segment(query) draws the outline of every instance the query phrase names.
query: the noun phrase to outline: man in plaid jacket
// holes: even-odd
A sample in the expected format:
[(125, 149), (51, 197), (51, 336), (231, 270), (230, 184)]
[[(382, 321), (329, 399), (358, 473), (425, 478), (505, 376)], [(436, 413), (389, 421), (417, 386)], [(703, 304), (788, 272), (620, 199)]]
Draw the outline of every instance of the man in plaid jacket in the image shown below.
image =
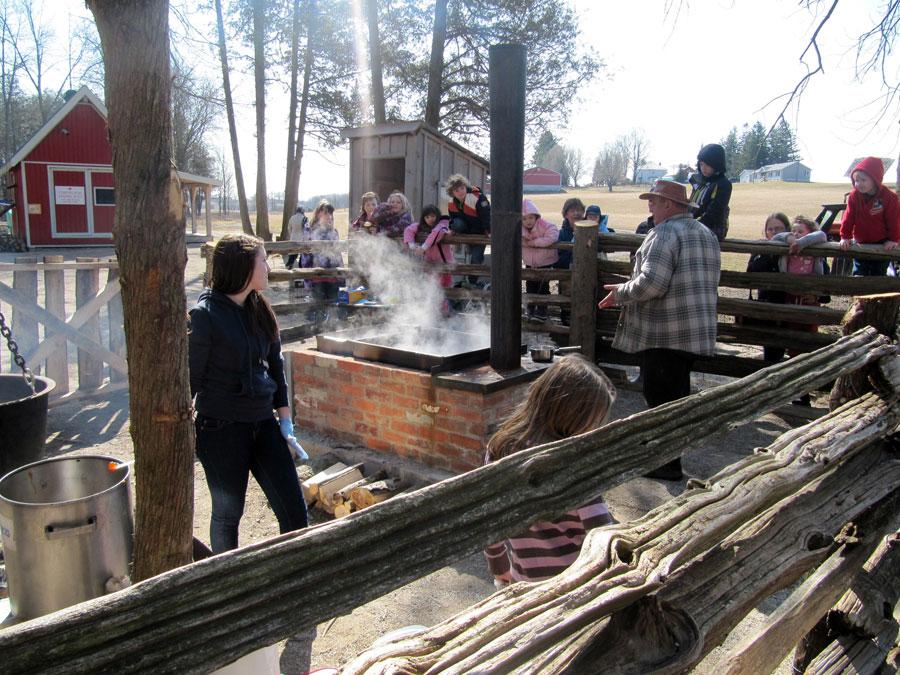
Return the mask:
[[(640, 355), (644, 397), (649, 407), (653, 407), (689, 395), (691, 367), (695, 357), (713, 354), (716, 340), (717, 293), (720, 271), (720, 250), (718, 240), (710, 230), (691, 216), (685, 186), (674, 181), (658, 180), (649, 193), (642, 193), (639, 198), (648, 200), (650, 212), (656, 225), (647, 235), (635, 256), (632, 277), (627, 283), (604, 286), (609, 293), (598, 303), (601, 309), (621, 305), (622, 309), (613, 344), (619, 350)], [(680, 480), (682, 476), (680, 459), (675, 459), (647, 476), (669, 480)]]

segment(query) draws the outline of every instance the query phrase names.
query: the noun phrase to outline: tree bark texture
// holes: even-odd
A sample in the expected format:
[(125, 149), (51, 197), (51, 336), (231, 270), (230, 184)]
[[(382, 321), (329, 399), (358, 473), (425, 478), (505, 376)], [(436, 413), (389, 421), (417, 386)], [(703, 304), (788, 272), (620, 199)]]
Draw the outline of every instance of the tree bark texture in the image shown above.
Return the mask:
[(114, 238), (119, 265), (129, 370), (131, 434), (135, 449), (136, 503), (133, 577), (138, 581), (191, 562), (193, 507), (193, 433), (188, 381), (184, 278), (186, 247), (181, 220), (181, 194), (172, 165), (168, 9), (168, 0), (89, 0), (101, 40), (105, 66), (107, 101), (117, 199)]
[[(340, 614), (521, 530), (523, 524), (574, 508), (596, 494), (665, 463), (710, 436), (750, 420), (837, 376), (841, 372), (895, 352), (894, 346), (872, 329), (865, 329), (817, 353), (800, 356), (760, 373), (606, 425), (596, 432), (522, 451), (479, 469), (387, 501), (326, 525), (284, 535), (176, 570), (124, 590), (0, 632), (0, 645), (6, 673), (64, 670), (180, 672), (195, 667), (213, 668)], [(874, 402), (872, 417), (855, 425), (840, 415), (836, 436), (849, 424), (860, 444), (888, 427), (891, 417)], [(726, 514), (754, 511), (791, 492), (777, 481), (766, 487), (764, 478), (743, 493), (767, 495), (755, 506), (748, 501), (721, 507)], [(839, 442), (822, 447), (822, 461), (807, 461), (796, 474), (810, 480), (823, 470), (824, 458), (834, 463)], [(690, 491), (715, 505), (724, 492), (739, 489), (716, 477), (706, 491)], [(897, 480), (889, 466), (868, 479), (866, 488), (875, 496), (882, 481)], [(695, 554), (719, 540), (687, 528), (698, 543), (688, 546)], [(637, 532), (667, 540), (661, 524), (640, 525)], [(621, 560), (637, 548), (621, 537), (615, 547)], [(688, 515), (698, 512), (696, 501), (668, 509)], [(749, 471), (766, 457), (744, 459)], [(514, 585), (514, 596), (527, 589)]]
[(374, 119), (375, 124), (385, 123), (386, 119), (386, 113), (384, 89), (383, 82), (381, 44), (379, 30), (377, 0), (367, 0), (366, 7), (369, 39), (371, 83), (371, 91)]
[(807, 670), (815, 659), (823, 663), (841, 658), (841, 652), (847, 658), (855, 648), (856, 640), (879, 642), (881, 634), (892, 630), (895, 643), (897, 638), (897, 621), (890, 616), (890, 607), (896, 612), (897, 603), (900, 598), (900, 534), (896, 530), (896, 522), (894, 531), (881, 541), (878, 548), (865, 564), (837, 604), (826, 613), (799, 645), (794, 660), (795, 672)]
[(236, 188), (243, 232), (247, 234), (254, 234), (250, 219), (238, 143), (235, 115), (230, 83), (230, 77), (221, 0), (215, 0), (219, 56), (223, 75), (223, 87), (227, 120), (228, 124)]
[(256, 196), (256, 236), (268, 242), (271, 238), (268, 219), (268, 198), (266, 180), (265, 151), (265, 113), (266, 61), (265, 48), (267, 24), (266, 17), (266, 0), (253, 0), (253, 31), (255, 96), (257, 155)]
[[(790, 595), (766, 621), (763, 627), (747, 637), (726, 656), (722, 671), (729, 675), (773, 672), (798, 643), (798, 638), (814, 628), (831, 607), (855, 586), (854, 579), (861, 571), (866, 560), (886, 538), (871, 529), (864, 532), (855, 527), (841, 533), (836, 540), (842, 544), (825, 562)], [(894, 514), (893, 522), (888, 518), (884, 526), (896, 536), (899, 514)], [(870, 635), (877, 634), (882, 627), (880, 622)], [(876, 608), (883, 613), (880, 602)]]
[(599, 290), (597, 267), (597, 225), (588, 221), (575, 224), (575, 245), (572, 261), (572, 301), (570, 342), (581, 346), (581, 353), (591, 362), (596, 361), (596, 325), (598, 309), (597, 305)]
[[(298, 88), (300, 16), (300, 0), (293, 0), (292, 7), (291, 39), (290, 46), (290, 73), (288, 127), (288, 138), (283, 209), (279, 240), (287, 240), (289, 236), (289, 230), (288, 221), (295, 211), (297, 200), (298, 187), (294, 178), (295, 174), (294, 167), (296, 136)], [(308, 40), (307, 45), (307, 51), (312, 41)]]
[[(896, 339), (898, 316), (900, 309), (900, 293), (857, 297), (846, 314), (841, 331), (845, 336), (864, 326), (873, 326), (881, 333), (893, 340)], [(830, 396), (830, 406), (834, 408), (853, 398), (856, 398), (872, 388), (870, 381), (872, 374), (872, 368), (865, 368), (841, 376), (836, 382)]]
[(432, 40), (430, 58), (428, 83), (425, 113), (425, 122), (435, 130), (439, 129), (440, 117), (443, 65), (443, 60), (447, 26), (447, 8), (448, 0), (435, 0)]

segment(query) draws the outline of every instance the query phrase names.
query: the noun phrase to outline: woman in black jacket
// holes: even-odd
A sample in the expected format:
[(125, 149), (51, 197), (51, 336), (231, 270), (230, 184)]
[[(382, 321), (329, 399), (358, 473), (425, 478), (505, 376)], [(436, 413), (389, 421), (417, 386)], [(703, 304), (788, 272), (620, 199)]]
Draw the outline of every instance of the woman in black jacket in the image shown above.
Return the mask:
[(191, 395), (194, 400), (197, 456), (203, 466), (212, 500), (210, 539), (214, 554), (238, 547), (238, 525), (243, 512), (249, 473), (256, 478), (277, 518), (282, 533), (307, 527), (307, 513), (291, 452), (303, 459), (308, 458), (294, 436), (278, 330), (273, 310), (261, 293), (267, 287), (269, 267), (262, 240), (242, 234), (228, 235), (219, 240), (214, 248), (211, 287), (202, 292), (196, 306), (190, 310), (189, 355)]
[(690, 178), (693, 189), (690, 199), (695, 218), (708, 227), (721, 242), (726, 236), (728, 229), (729, 203), (733, 187), (726, 176), (726, 163), (724, 147), (718, 144), (710, 144), (702, 147), (698, 155), (698, 173)]

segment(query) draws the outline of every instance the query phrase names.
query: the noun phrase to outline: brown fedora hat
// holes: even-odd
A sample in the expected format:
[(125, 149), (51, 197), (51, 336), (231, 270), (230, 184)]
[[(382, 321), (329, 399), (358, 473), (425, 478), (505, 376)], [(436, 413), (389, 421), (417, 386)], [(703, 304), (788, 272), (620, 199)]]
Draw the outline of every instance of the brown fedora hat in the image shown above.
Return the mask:
[(690, 206), (690, 202), (687, 196), (686, 187), (684, 184), (675, 181), (662, 179), (656, 181), (650, 191), (639, 195), (640, 199), (648, 199), (652, 196), (657, 196), (685, 206)]

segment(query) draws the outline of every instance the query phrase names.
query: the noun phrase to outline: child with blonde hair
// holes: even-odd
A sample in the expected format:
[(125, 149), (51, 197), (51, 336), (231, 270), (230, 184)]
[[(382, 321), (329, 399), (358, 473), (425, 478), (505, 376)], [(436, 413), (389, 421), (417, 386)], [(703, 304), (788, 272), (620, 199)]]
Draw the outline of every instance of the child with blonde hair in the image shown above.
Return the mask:
[[(589, 432), (604, 425), (616, 397), (615, 387), (598, 367), (579, 354), (564, 356), (551, 366), (530, 386), (526, 398), (500, 427), (488, 443), (485, 463), (493, 462), (527, 448)], [(539, 581), (552, 577), (566, 569), (578, 556), (588, 530), (615, 522), (599, 492), (585, 504), (552, 520), (535, 522), (519, 535), (489, 546), (485, 552), (489, 567), (498, 587), (513, 581)]]

